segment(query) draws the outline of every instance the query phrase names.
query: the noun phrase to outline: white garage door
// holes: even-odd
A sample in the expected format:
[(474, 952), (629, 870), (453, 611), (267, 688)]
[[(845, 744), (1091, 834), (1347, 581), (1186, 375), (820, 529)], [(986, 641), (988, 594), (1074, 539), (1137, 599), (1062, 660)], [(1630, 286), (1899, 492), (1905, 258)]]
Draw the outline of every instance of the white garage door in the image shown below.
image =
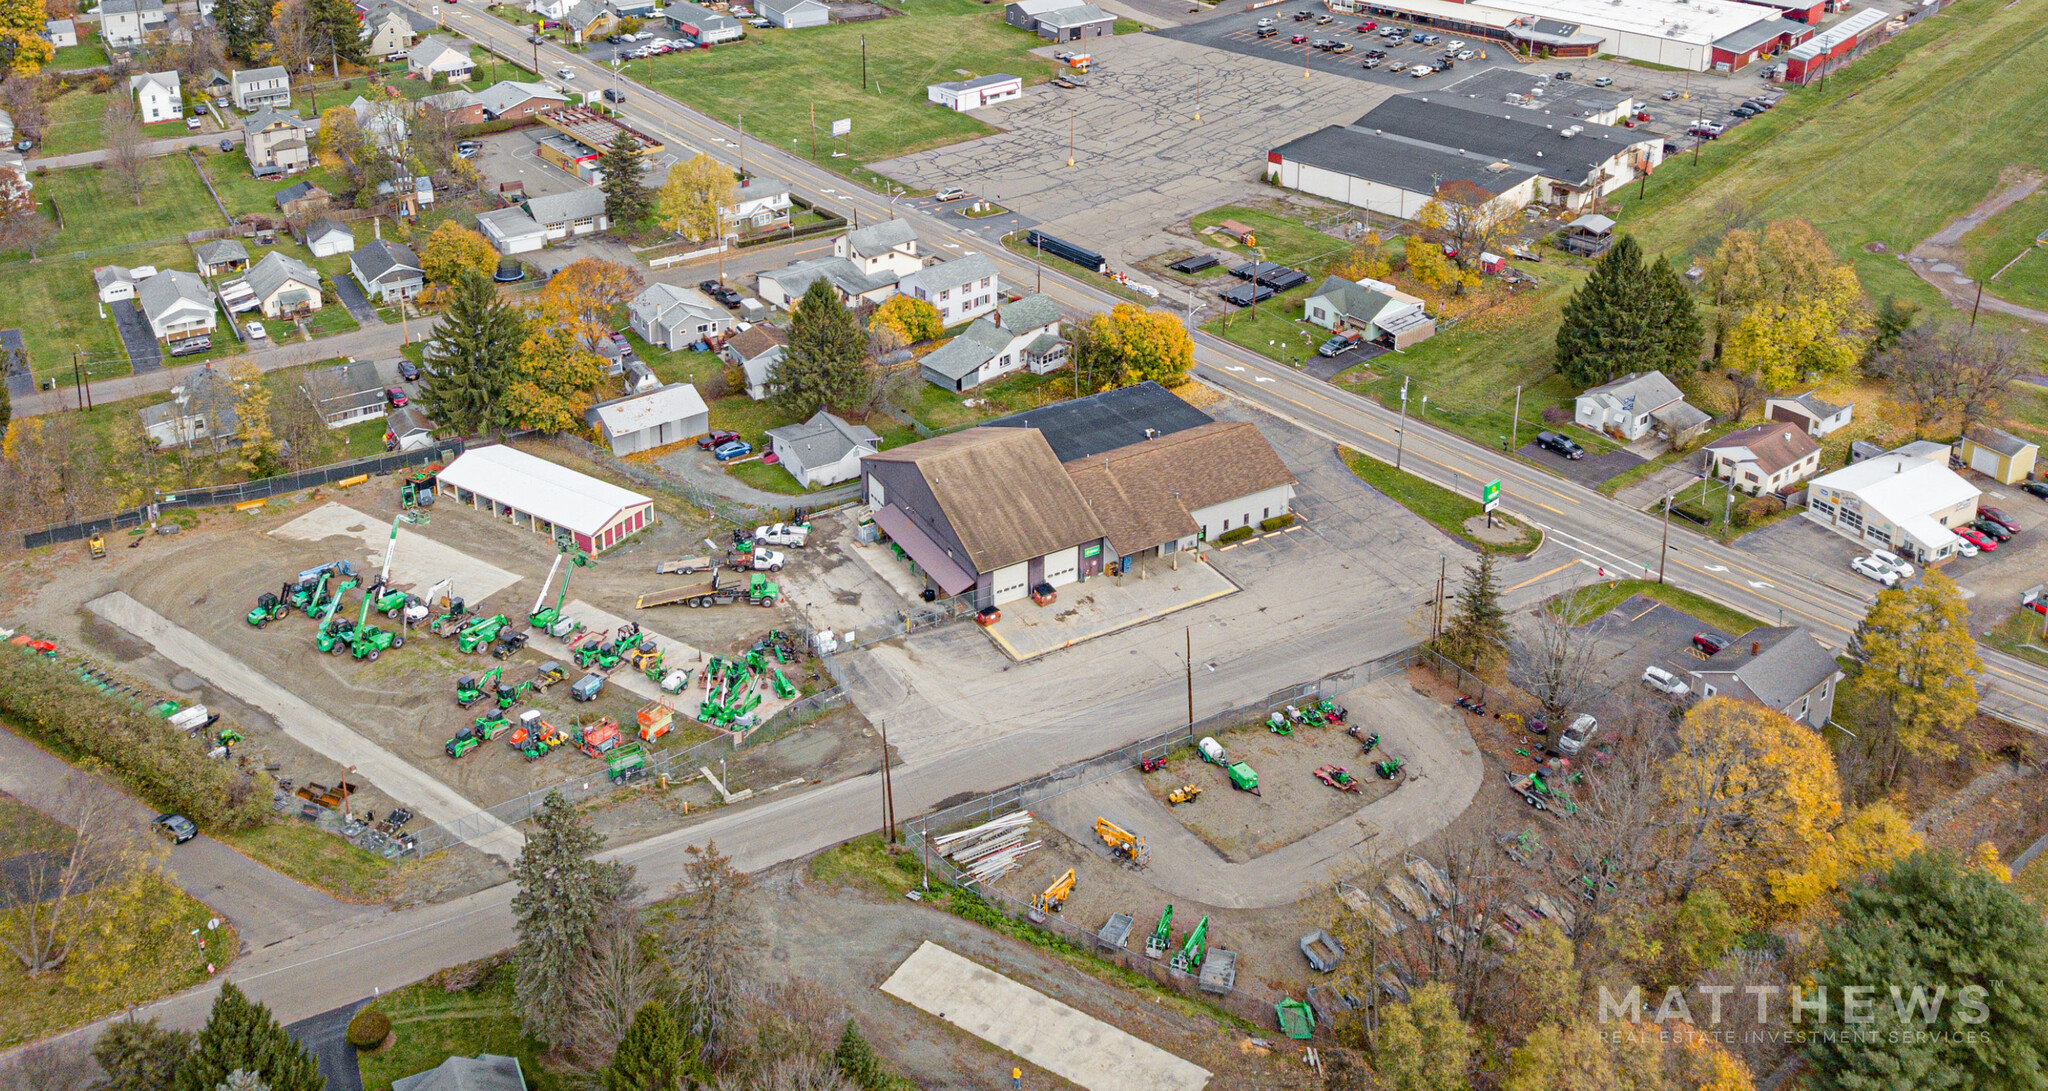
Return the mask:
[(1044, 562), (1045, 581), (1055, 587), (1063, 586), (1075, 582), (1077, 575), (1078, 549), (1069, 549), (1045, 556)]
[(1028, 562), (1006, 567), (998, 570), (993, 579), (993, 602), (997, 605), (1023, 598), (1027, 595)]
[(1986, 475), (1996, 477), (1999, 472), (1999, 456), (1996, 452), (1984, 447), (1974, 447), (1971, 455), (1970, 468), (1975, 471)]

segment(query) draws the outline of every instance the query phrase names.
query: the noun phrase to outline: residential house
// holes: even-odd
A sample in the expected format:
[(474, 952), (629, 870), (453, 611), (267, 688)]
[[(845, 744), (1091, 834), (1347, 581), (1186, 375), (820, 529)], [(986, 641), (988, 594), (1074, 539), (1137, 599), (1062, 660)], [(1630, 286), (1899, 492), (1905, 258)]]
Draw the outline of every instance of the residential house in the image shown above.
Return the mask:
[(196, 274), (179, 270), (164, 270), (138, 283), (135, 289), (135, 303), (146, 318), (156, 339), (164, 343), (173, 356), (211, 348), (210, 336), (219, 319), (213, 294)]
[(200, 87), (206, 98), (224, 106), (230, 101), (233, 83), (229, 76), (216, 68), (208, 68)]
[(520, 1063), (516, 1057), (481, 1053), (474, 1058), (451, 1056), (434, 1068), (392, 1081), (391, 1091), (528, 1091)]
[(1122, 564), (1193, 548), (1200, 542), (1289, 513), (1297, 481), (1255, 425), (1249, 422), (1213, 422), (1147, 439), (1062, 464), (1106, 532), (1110, 559), (1122, 559)]
[(899, 276), (921, 268), (925, 262), (920, 255), (915, 230), (908, 220), (894, 219), (859, 229), (837, 237), (834, 241), (833, 256), (852, 262), (861, 274), (872, 276), (886, 273), (891, 284)]
[(390, 57), (407, 52), (424, 35), (432, 33), (438, 27), (434, 21), (387, 0), (370, 0), (365, 4), (359, 4), (365, 55), (372, 57)]
[(237, 393), (232, 382), (221, 373), (209, 366), (192, 369), (171, 390), (172, 400), (142, 409), (138, 414), (149, 440), (158, 448), (188, 446), (203, 439), (217, 445), (238, 433)]
[(311, 371), (301, 388), (329, 428), (336, 429), (388, 415), (389, 407), (384, 391), (402, 382), (397, 358), (373, 361), (355, 361)]
[(595, 429), (614, 455), (622, 456), (674, 444), (709, 432), (708, 407), (694, 387), (686, 382), (659, 387), (652, 392), (599, 402), (585, 411), (585, 424)]
[(311, 224), (304, 232), (304, 243), (315, 257), (326, 257), (353, 252), (355, 247), (352, 231), (344, 225), (332, 219), (322, 218)]
[(564, 193), (529, 198), (524, 205), (526, 212), (543, 229), (547, 240), (552, 241), (604, 231), (610, 226), (605, 211), (605, 196), (601, 188), (587, 187)]
[(289, 108), (291, 102), (290, 76), (283, 66), (269, 66), (250, 70), (235, 70), (231, 77), (231, 97), (234, 105), (238, 110), (251, 111), (264, 107), (275, 109)]
[(756, 286), (762, 301), (792, 311), (812, 282), (822, 279), (830, 283), (841, 302), (854, 307), (864, 302), (879, 302), (895, 294), (896, 274), (885, 269), (873, 275), (865, 273), (854, 262), (842, 257), (823, 257), (794, 262), (783, 268), (758, 274)]
[(425, 80), (441, 76), (452, 82), (465, 82), (473, 75), (475, 67), (466, 42), (454, 41), (437, 36), (430, 36), (420, 40), (411, 50), (407, 59), (408, 73)]
[(617, 370), (620, 376), (624, 394), (629, 396), (646, 393), (662, 386), (662, 382), (645, 362), (636, 358), (622, 358), (618, 362)]
[(1765, 403), (1765, 415), (1773, 420), (1797, 424), (1817, 439), (1849, 424), (1853, 416), (1853, 405), (1836, 405), (1819, 398), (1815, 392), (1810, 391), (1801, 395), (1768, 398)]
[(128, 88), (136, 99), (138, 120), (145, 124), (179, 120), (184, 116), (178, 71), (172, 71), (141, 74), (129, 77)]
[(420, 407), (413, 403), (387, 413), (387, 426), (384, 439), (387, 451), (403, 452), (424, 449), (433, 445), (436, 426)]
[(201, 276), (210, 278), (223, 275), (238, 273), (248, 268), (251, 259), (244, 244), (239, 239), (229, 238), (200, 243), (194, 248), (198, 272)]
[(714, 340), (731, 329), (732, 318), (729, 312), (696, 289), (658, 282), (650, 285), (629, 302), (629, 328), (646, 342), (674, 351), (696, 342)]
[(1378, 280), (1351, 281), (1331, 275), (1304, 302), (1304, 319), (1316, 325), (1334, 331), (1351, 329), (1363, 332), (1369, 340), (1398, 351), (1434, 336), (1434, 320), (1424, 312), (1422, 300)]
[(284, 215), (295, 218), (310, 215), (329, 208), (332, 203), (332, 195), (310, 181), (302, 181), (280, 190), (274, 197), (274, 202)]
[(824, 26), (830, 22), (830, 9), (819, 0), (754, 0), (753, 6), (757, 12), (775, 26), (786, 29), (797, 29)]
[(2012, 485), (2032, 477), (2039, 449), (2037, 445), (2001, 430), (1983, 425), (1974, 425), (1966, 428), (1961, 444), (1960, 456), (1966, 466), (2003, 484)]
[(758, 233), (780, 229), (789, 225), (792, 206), (789, 188), (779, 181), (765, 178), (751, 178), (735, 187), (734, 204), (726, 210), (728, 219), (741, 234)]
[(1831, 718), (1837, 684), (1844, 676), (1834, 655), (1803, 627), (1764, 627), (1748, 630), (1696, 668), (1689, 667), (1694, 689), (1700, 696), (1730, 698), (1764, 706), (1815, 729), (1825, 726)]
[(1648, 435), (1653, 427), (1676, 447), (1704, 428), (1712, 418), (1684, 401), (1682, 392), (1659, 370), (1645, 373), (1632, 373), (1582, 393), (1576, 399), (1574, 421), (1581, 426), (1631, 443)]
[(1114, 32), (1115, 17), (1092, 3), (1062, 7), (1037, 16), (1035, 31), (1040, 37), (1053, 42), (1069, 42), (1111, 36)]
[(321, 310), (322, 300), (319, 271), (281, 251), (273, 250), (252, 266), (242, 280), (252, 292), (263, 317), (274, 319), (297, 319)]
[(864, 426), (854, 425), (822, 409), (805, 422), (771, 429), (766, 433), (771, 451), (780, 465), (805, 487), (815, 488), (860, 477), (861, 459), (880, 450), (880, 440), (876, 433)]
[(978, 318), (946, 344), (926, 355), (919, 364), (923, 379), (950, 391), (963, 392), (1022, 368), (1041, 375), (1066, 365), (1069, 345), (1059, 334), (1060, 313), (1057, 305), (1045, 295), (1033, 295), (997, 307), (995, 318)]
[(621, 18), (633, 17), (648, 21), (660, 18), (660, 0), (607, 0), (606, 5)]
[(660, 13), (675, 29), (688, 36), (691, 41), (701, 46), (737, 40), (743, 36), (743, 29), (738, 21), (729, 15), (717, 13), (693, 3), (673, 3)]
[(775, 326), (765, 323), (755, 323), (729, 336), (719, 350), (721, 357), (729, 364), (744, 371), (747, 395), (754, 401), (766, 400), (774, 391), (771, 381), (775, 367), (779, 362), (788, 343), (787, 335)]
[(953, 260), (926, 266), (899, 277), (897, 292), (931, 303), (937, 309), (942, 325), (950, 326), (977, 318), (992, 311), (1001, 300), (996, 268), (985, 254), (971, 253)]
[(545, 229), (531, 217), (523, 205), (515, 205), (479, 214), (477, 218), (478, 228), (501, 254), (508, 256), (540, 250), (546, 245), (547, 237)]
[(478, 93), (476, 97), (484, 115), (492, 120), (505, 121), (521, 120), (547, 110), (567, 104), (568, 99), (565, 94), (545, 84), (507, 80), (501, 81)]
[(58, 49), (73, 47), (78, 44), (75, 20), (68, 19), (46, 19), (43, 37)]
[(1721, 437), (1705, 445), (1710, 474), (1732, 480), (1735, 488), (1756, 495), (1787, 492), (1817, 472), (1821, 456), (1821, 446), (1802, 429), (1784, 422), (1770, 422)]
[(1599, 256), (1613, 243), (1616, 222), (1605, 215), (1589, 213), (1577, 218), (1569, 223), (1560, 231), (1558, 240), (1561, 246), (1568, 251), (1587, 256)]
[(357, 96), (349, 107), (359, 130), (372, 146), (394, 156), (404, 152), (410, 133), (410, 127), (405, 115), (409, 107), (401, 100), (386, 99), (374, 102), (362, 96)]
[(575, 0), (559, 21), (570, 33), (572, 42), (577, 43), (598, 40), (611, 33), (617, 22), (617, 16), (607, 7), (592, 0)]
[(480, 124), (488, 120), (480, 94), (466, 89), (457, 89), (428, 96), (420, 100), (422, 108), (435, 110), (443, 115), (448, 125), (457, 127)]
[(166, 20), (166, 12), (162, 0), (103, 0), (94, 10), (100, 17), (100, 36), (109, 49), (131, 49), (142, 44), (147, 33), (161, 29)]
[(1021, 98), (1022, 82), (1020, 77), (1004, 74), (995, 74), (967, 80), (937, 83), (927, 86), (928, 101), (958, 112), (967, 112), (987, 106)]
[(109, 303), (136, 298), (137, 286), (143, 281), (157, 274), (154, 266), (133, 267), (103, 266), (94, 268), (94, 275), (98, 297), (101, 302)]
[(1806, 517), (1854, 541), (1912, 557), (1925, 564), (1942, 560), (1957, 554), (1960, 540), (1952, 531), (1974, 520), (1981, 491), (1947, 467), (1947, 446), (1928, 442), (1921, 451), (1911, 446), (1859, 461), (1808, 482)]
[[(307, 139), (308, 124), (292, 112), (260, 107), (242, 120), (245, 151), (256, 176), (299, 174), (309, 168), (311, 161), (310, 143)], [(301, 183), (306, 189), (291, 199), (296, 200), (316, 191), (325, 199), (326, 194), (309, 183)], [(295, 186), (276, 195), (280, 208), (294, 214), (287, 206), (286, 193), (299, 188)]]
[(372, 300), (388, 303), (415, 295), (424, 287), (424, 277), (417, 256), (405, 246), (378, 238), (351, 253), (349, 270)]

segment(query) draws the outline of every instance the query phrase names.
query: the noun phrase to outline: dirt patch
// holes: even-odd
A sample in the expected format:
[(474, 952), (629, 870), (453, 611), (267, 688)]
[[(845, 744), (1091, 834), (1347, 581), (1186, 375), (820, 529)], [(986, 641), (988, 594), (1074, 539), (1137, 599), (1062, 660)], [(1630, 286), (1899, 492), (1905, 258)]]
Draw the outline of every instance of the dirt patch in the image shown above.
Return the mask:
[[(1907, 251), (1906, 258), (1910, 269), (1958, 309), (1977, 307), (1978, 285), (1967, 276), (1968, 256), (1960, 242), (1971, 230), (2035, 192), (2045, 179), (2011, 166), (2001, 173), (1998, 187), (1980, 203)], [(2048, 324), (2048, 313), (2002, 300), (1985, 291), (1982, 306), (2037, 323)]]
[[(1248, 762), (1259, 775), (1261, 796), (1231, 789), (1212, 767), (1193, 756), (1179, 757), (1145, 779), (1150, 794), (1165, 803), (1172, 790), (1190, 782), (1205, 789), (1193, 802), (1170, 807), (1182, 824), (1233, 863), (1241, 863), (1274, 851), (1333, 824), (1393, 790), (1393, 782), (1374, 776), (1371, 765), (1386, 755), (1376, 750), (1370, 758), (1362, 754), (1360, 743), (1340, 729), (1301, 726), (1286, 738), (1262, 727), (1230, 733), (1220, 738), (1231, 760)], [(1325, 764), (1347, 768), (1359, 791), (1353, 792), (1322, 786), (1313, 771)]]

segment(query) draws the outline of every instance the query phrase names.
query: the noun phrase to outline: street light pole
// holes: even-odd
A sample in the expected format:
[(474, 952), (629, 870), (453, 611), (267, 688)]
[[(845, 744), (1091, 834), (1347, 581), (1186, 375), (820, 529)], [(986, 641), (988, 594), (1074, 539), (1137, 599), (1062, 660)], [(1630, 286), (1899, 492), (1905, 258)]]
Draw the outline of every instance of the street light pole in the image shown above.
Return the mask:
[(1511, 442), (1513, 446), (1518, 447), (1519, 406), (1523, 389), (1522, 385), (1518, 383), (1516, 394), (1514, 414), (1511, 424)]
[(876, 725), (882, 744), (882, 778), (884, 789), (884, 818), (887, 842), (893, 844), (896, 839), (896, 826), (893, 799), (893, 787), (891, 779), (889, 751), (886, 732), (886, 721), (878, 718)]
[(1397, 431), (1397, 450), (1396, 469), (1401, 470), (1405, 444), (1405, 426), (1409, 381), (1405, 376), (1401, 392), (1401, 404), (1400, 425)]
[(1191, 625), (1184, 630), (1185, 651), (1184, 662), (1186, 669), (1187, 720), (1191, 728), (1195, 721), (1192, 688)]
[(1662, 539), (1660, 546), (1657, 581), (1661, 585), (1665, 580), (1665, 560), (1669, 547), (1669, 522), (1673, 496), (1668, 492), (1664, 504)]

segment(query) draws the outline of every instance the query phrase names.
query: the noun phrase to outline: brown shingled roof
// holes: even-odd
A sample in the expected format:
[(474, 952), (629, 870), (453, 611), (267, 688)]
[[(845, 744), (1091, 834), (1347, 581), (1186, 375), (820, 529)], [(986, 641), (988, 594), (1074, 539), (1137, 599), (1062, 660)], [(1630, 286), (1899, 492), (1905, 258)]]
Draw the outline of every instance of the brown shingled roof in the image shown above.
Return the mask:
[(1819, 450), (1819, 444), (1807, 435), (1802, 427), (1790, 426), (1781, 422), (1772, 422), (1729, 434), (1706, 445), (1709, 449), (1746, 448), (1755, 456), (1759, 469), (1766, 474), (1774, 474)]
[(1094, 510), (1118, 553), (1129, 553), (1196, 533), (1190, 512), (1277, 486), (1291, 484), (1296, 480), (1253, 423), (1237, 421), (1218, 421), (1129, 445), (1067, 464), (1066, 469)]
[(915, 465), (978, 572), (988, 572), (1103, 537), (1102, 527), (1040, 433), (1026, 428), (973, 429), (947, 434), (867, 457), (864, 461), (889, 461)]
[(775, 346), (788, 344), (788, 338), (779, 328), (766, 323), (756, 323), (728, 338), (725, 345), (730, 348), (743, 360), (750, 360)]

